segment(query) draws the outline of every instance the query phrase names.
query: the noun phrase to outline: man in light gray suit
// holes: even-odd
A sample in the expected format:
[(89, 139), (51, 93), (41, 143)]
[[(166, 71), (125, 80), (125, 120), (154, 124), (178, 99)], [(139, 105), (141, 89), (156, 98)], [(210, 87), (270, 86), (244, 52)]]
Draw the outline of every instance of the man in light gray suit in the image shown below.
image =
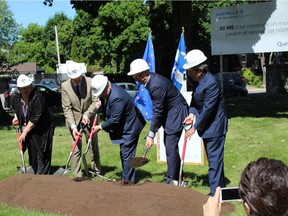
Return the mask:
[[(71, 78), (61, 84), (62, 98), (62, 106), (67, 126), (74, 141), (79, 133), (80, 128), (79, 123), (82, 122), (88, 125), (93, 122), (93, 118), (95, 114), (98, 110), (101, 104), (99, 98), (92, 95), (91, 82), (91, 78), (83, 76), (82, 71), (81, 65), (75, 62), (67, 63), (67, 75)], [(76, 181), (82, 181), (81, 161), (82, 163), (82, 143), (80, 139), (76, 147), (72, 157), (72, 169), (73, 175)], [(91, 167), (92, 171), (96, 174), (100, 174), (100, 160), (98, 144), (98, 137), (96, 133), (93, 136), (90, 148)], [(84, 132), (86, 136), (86, 143), (89, 136), (89, 129), (85, 126)]]

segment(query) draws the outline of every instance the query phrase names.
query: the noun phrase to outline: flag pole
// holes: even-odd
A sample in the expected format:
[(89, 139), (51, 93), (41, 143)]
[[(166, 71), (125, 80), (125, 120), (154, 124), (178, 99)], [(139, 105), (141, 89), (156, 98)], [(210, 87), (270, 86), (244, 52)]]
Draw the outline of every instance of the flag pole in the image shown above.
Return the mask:
[[(187, 75), (185, 72), (183, 75), (183, 80), (182, 85), (181, 92), (187, 92)], [(184, 27), (182, 27), (182, 33), (184, 38), (184, 34), (185, 30), (184, 32)], [(185, 51), (186, 53), (186, 50)]]

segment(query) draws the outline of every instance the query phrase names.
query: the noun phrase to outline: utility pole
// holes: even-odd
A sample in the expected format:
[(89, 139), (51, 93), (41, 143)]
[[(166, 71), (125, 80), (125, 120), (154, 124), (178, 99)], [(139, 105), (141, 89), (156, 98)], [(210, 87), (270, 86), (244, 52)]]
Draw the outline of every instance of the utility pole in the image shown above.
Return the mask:
[(58, 40), (58, 36), (57, 27), (55, 24), (55, 32), (56, 48), (57, 51), (58, 65), (56, 66), (57, 70), (57, 78), (59, 83), (62, 83), (59, 81), (62, 81), (62, 77), (60, 65), (61, 64), (60, 59), (59, 47)]

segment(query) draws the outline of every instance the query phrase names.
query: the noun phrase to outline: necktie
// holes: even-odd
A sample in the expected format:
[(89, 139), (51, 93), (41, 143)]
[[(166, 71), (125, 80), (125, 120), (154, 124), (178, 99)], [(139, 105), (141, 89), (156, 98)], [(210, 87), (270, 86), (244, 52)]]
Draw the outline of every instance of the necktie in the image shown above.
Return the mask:
[(79, 85), (76, 85), (76, 94), (79, 100), (81, 100), (81, 96), (80, 87)]

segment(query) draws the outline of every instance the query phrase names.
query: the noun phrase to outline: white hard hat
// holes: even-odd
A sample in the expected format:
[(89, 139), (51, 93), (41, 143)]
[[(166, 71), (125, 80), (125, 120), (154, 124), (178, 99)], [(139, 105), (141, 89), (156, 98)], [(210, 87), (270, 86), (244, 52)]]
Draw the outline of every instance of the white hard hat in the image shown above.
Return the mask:
[(95, 75), (92, 79), (91, 85), (92, 89), (92, 93), (94, 96), (98, 96), (101, 95), (101, 94), (105, 88), (107, 84), (108, 80), (109, 79), (105, 76), (101, 75)]
[(25, 87), (31, 85), (32, 83), (31, 79), (27, 76), (23, 74), (21, 74), (17, 79), (17, 87), (22, 88), (20, 87)]
[(130, 73), (129, 71), (127, 75), (130, 76), (135, 74), (140, 73), (144, 71), (149, 70), (149, 68), (150, 68), (145, 60), (141, 59), (137, 59), (133, 61), (132, 61), (130, 65)]
[(82, 70), (81, 70), (82, 68), (80, 64), (75, 62), (70, 62), (72, 63), (68, 63), (67, 66), (67, 75), (72, 79), (74, 79), (80, 77), (82, 74)]
[(183, 66), (184, 69), (188, 69), (198, 65), (204, 62), (207, 58), (201, 50), (195, 49), (190, 51), (186, 54), (185, 58), (186, 62)]

